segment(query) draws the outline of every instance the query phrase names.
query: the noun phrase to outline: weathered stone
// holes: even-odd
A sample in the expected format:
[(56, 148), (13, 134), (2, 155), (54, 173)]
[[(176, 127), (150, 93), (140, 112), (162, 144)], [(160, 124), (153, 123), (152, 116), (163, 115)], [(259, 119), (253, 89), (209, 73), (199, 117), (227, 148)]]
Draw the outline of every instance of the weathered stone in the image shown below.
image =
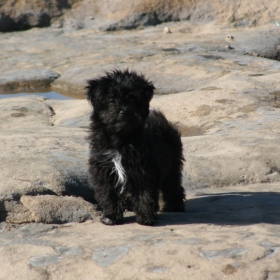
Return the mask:
[[(67, 106), (67, 100), (61, 108), (61, 115), (58, 108), (54, 112), (52, 101), (47, 101), (43, 98), (34, 98), (3, 99), (0, 103), (2, 113), (0, 123), (0, 129), (6, 133), (1, 133), (1, 176), (6, 179), (0, 181), (0, 206), (1, 220), (17, 223), (29, 222), (33, 219), (25, 206), (20, 202), (20, 198), (25, 195), (44, 195), (48, 194), (61, 195), (73, 195), (80, 196), (89, 201), (93, 201), (93, 192), (88, 179), (87, 165), (88, 145), (86, 142), (86, 134), (84, 130), (88, 123), (87, 110), (88, 105), (86, 101), (81, 101), (82, 107), (76, 105), (72, 107), (70, 119), (66, 121), (63, 110)], [(77, 129), (66, 129), (66, 125), (70, 127)], [(12, 144), (12, 149), (7, 147)], [(74, 116), (75, 121), (71, 121)], [(77, 142), (78, 146), (72, 142)], [(39, 221), (40, 217), (35, 218)]]
[(30, 216), (32, 217), (32, 221), (39, 223), (64, 223), (79, 222), (83, 222), (89, 219), (92, 220), (99, 216), (92, 204), (80, 198), (70, 197), (65, 196), (63, 197), (48, 195), (44, 195), (42, 196), (22, 196), (20, 201), (30, 212)]
[[(88, 145), (86, 141), (86, 137), (85, 126), (80, 122), (68, 123), (69, 127), (61, 125), (54, 125), (56, 122), (56, 113), (59, 117), (59, 112), (54, 112), (51, 106), (42, 98), (29, 98), (5, 99), (0, 102), (3, 107), (3, 118), (0, 124), (1, 128), (6, 133), (1, 133), (1, 162), (2, 170), (1, 175), (7, 179), (0, 181), (1, 193), (8, 191), (23, 189), (33, 187), (43, 187), (51, 190), (57, 194), (69, 194), (82, 196), (89, 200), (92, 200), (92, 191), (88, 181), (87, 168), (87, 163)], [(88, 109), (80, 112), (80, 116), (85, 115)], [(20, 113), (23, 115), (16, 117), (11, 116), (15, 113)], [(71, 113), (70, 120), (74, 117), (74, 108)], [(84, 109), (88, 106), (87, 102), (81, 101), (85, 106)], [(12, 144), (12, 149), (7, 148)], [(81, 128), (74, 126), (81, 125)]]
[(277, 0), (271, 1), (269, 7), (261, 1), (255, 2), (253, 6), (247, 1), (226, 3), (220, 0), (214, 1), (203, 1), (199, 0), (193, 1), (184, 0), (179, 2), (170, 0), (135, 0), (127, 2), (124, 6), (120, 0), (110, 0), (105, 2), (85, 0), (78, 3), (70, 12), (66, 12), (64, 19), (66, 25), (76, 28), (91, 28), (105, 30), (111, 30), (130, 29), (160, 24), (162, 22), (188, 20), (195, 22), (206, 23), (216, 21), (220, 24), (230, 24), (234, 26), (254, 26), (271, 22), (279, 17), (279, 6)]
[[(115, 279), (155, 278), (174, 279), (252, 279), (276, 279), (279, 275), (280, 200), (279, 187), (280, 176), (279, 147), (279, 109), (280, 105), (279, 62), (264, 58), (278, 59), (279, 46), (278, 26), (270, 20), (279, 18), (279, 6), (276, 0), (266, 7), (263, 1), (224, 3), (216, 1), (188, 1), (188, 12), (175, 1), (128, 1), (125, 6), (122, 1), (81, 1), (68, 13), (49, 28), (42, 29), (34, 28), (25, 32), (0, 33), (0, 66), (1, 78), (18, 83), (16, 91), (20, 90), (17, 78), (23, 73), (29, 77), (23, 82), (34, 86), (32, 75), (37, 75), (33, 69), (50, 69), (61, 76), (48, 82), (53, 88), (61, 89), (68, 95), (84, 98), (85, 81), (116, 68), (133, 69), (146, 75), (156, 86), (156, 94), (150, 106), (160, 109), (181, 130), (185, 158), (183, 182), (187, 194), (186, 213), (159, 213), (157, 227), (144, 227), (135, 223), (135, 213), (125, 212), (123, 226), (107, 227), (99, 222), (93, 204), (93, 193), (88, 176), (88, 143), (86, 139), (91, 107), (85, 100), (72, 100), (60, 101), (34, 97), (0, 100), (0, 220), (0, 250), (1, 278), (6, 279)], [(179, 19), (190, 16), (189, 20), (144, 28), (145, 24), (154, 24), (168, 19), (170, 12)], [(111, 26), (116, 29), (142, 27), (138, 30), (109, 32), (104, 30)], [(48, 225), (40, 223), (29, 223), (35, 221), (65, 223), (65, 224)], [(163, 34), (163, 27), (169, 28), (173, 33)], [(247, 28), (264, 23), (270, 23), (265, 26)], [(86, 219), (85, 223), (67, 223)], [(232, 47), (225, 50), (226, 43)]]
[(65, 1), (61, 0), (39, 1), (26, 1), (28, 0), (20, 1), (21, 0), (10, 1), (2, 0), (0, 3), (0, 32), (7, 31), (23, 30), (34, 27), (45, 27), (51, 24), (52, 20), (62, 15), (64, 11), (70, 8), (73, 3), (78, 2), (74, 0), (69, 0)]
[(178, 2), (170, 0), (137, 0), (129, 1), (124, 5), (122, 1), (118, 0), (109, 0), (105, 2), (99, 1), (85, 0), (81, 1), (77, 0), (66, 1), (58, 0), (52, 0), (48, 2), (40, 1), (2, 1), (3, 3), (0, 2), (0, 31), (24, 30), (33, 27), (44, 27), (48, 26), (52, 23), (60, 28), (63, 24), (66, 28), (73, 28), (77, 30), (84, 28), (90, 28), (106, 30), (130, 29), (159, 24), (163, 22), (189, 20), (193, 22), (207, 23), (213, 21), (229, 24), (236, 26), (254, 26), (271, 22), (276, 19), (280, 19), (279, 12), (279, 6), (277, 0), (271, 1), (269, 7), (260, 0), (252, 5), (247, 1), (237, 2), (233, 2), (229, 5), (220, 0), (212, 1), (204, 1), (200, 0), (192, 1), (185, 0)]

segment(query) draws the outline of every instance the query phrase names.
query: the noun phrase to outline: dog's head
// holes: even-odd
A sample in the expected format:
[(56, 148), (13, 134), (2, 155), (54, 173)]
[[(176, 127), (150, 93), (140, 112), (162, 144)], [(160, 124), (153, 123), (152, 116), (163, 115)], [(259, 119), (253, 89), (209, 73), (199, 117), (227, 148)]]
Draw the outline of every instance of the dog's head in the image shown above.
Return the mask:
[(154, 89), (155, 89), (152, 83), (146, 80), (143, 75), (140, 75), (133, 71), (125, 70), (126, 71), (115, 70), (111, 72), (106, 72), (105, 76), (96, 79), (88, 80), (87, 93), (87, 97), (93, 106), (94, 108), (94, 113), (98, 119), (110, 132), (124, 135), (128, 135), (140, 127), (144, 126), (145, 121), (149, 114), (149, 103), (152, 98)]

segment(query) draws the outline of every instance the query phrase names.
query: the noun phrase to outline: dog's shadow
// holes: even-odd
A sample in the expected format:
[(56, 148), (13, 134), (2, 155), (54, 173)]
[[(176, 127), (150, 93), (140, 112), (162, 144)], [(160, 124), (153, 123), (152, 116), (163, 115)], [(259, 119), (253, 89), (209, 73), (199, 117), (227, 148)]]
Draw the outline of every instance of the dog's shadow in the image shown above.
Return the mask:
[[(232, 192), (230, 193), (209, 194), (202, 196), (193, 198), (186, 200), (186, 210), (182, 213), (159, 213), (159, 218), (156, 226), (160, 226), (173, 225), (201, 223), (223, 225), (246, 225), (262, 223), (276, 224), (280, 224), (280, 192)], [(125, 223), (131, 223), (135, 222), (135, 217), (129, 216), (125, 218)]]

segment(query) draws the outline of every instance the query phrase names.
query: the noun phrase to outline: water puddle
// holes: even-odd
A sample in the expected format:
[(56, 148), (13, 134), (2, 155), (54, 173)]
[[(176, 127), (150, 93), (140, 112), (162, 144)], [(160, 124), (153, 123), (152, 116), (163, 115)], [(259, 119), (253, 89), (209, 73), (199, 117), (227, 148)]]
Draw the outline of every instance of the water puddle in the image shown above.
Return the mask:
[(12, 93), (6, 94), (0, 93), (0, 100), (5, 98), (9, 98), (27, 96), (39, 96), (44, 97), (49, 99), (62, 100), (70, 100), (74, 98), (67, 96), (66, 96), (59, 93), (55, 91), (52, 91), (48, 92), (41, 92), (23, 93)]

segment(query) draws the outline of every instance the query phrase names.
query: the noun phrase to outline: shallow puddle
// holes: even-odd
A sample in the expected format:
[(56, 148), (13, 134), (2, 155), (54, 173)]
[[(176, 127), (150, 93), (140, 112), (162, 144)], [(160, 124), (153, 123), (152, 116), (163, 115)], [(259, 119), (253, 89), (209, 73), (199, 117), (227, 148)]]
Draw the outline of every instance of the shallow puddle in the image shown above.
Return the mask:
[(51, 91), (49, 92), (41, 92), (23, 93), (14, 93), (4, 94), (0, 93), (0, 99), (16, 97), (29, 96), (39, 96), (44, 97), (49, 99), (64, 100), (69, 100), (74, 98), (67, 96), (66, 96), (59, 93), (55, 91)]

